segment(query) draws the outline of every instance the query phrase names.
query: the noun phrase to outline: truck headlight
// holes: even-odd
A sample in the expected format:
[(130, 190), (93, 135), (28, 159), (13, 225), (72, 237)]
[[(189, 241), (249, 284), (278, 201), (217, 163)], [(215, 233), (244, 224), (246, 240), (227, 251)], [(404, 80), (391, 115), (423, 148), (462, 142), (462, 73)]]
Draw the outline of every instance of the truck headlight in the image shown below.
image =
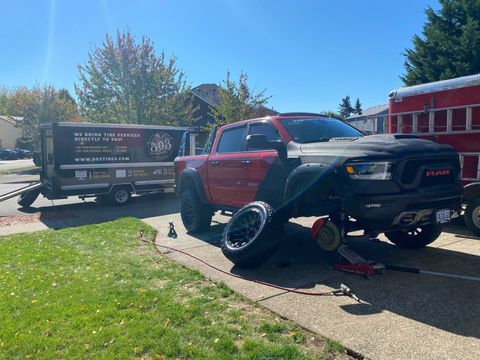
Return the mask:
[(345, 166), (347, 172), (352, 179), (365, 180), (388, 180), (392, 178), (393, 168), (393, 164), (389, 162), (365, 162), (363, 163), (350, 163)]

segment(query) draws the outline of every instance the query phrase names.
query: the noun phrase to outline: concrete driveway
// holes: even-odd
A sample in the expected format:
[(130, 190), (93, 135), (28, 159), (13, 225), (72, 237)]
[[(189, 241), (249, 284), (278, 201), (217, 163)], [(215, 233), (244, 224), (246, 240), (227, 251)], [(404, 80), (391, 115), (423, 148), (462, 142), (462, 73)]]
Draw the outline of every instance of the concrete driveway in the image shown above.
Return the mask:
[[(169, 257), (216, 280), (222, 281), (238, 292), (285, 317), (293, 320), (309, 329), (336, 340), (370, 358), (379, 359), (480, 359), (480, 282), (395, 272), (386, 272), (369, 280), (357, 276), (330, 270), (338, 256), (321, 252), (309, 238), (309, 227), (314, 219), (299, 219), (287, 225), (280, 248), (271, 259), (257, 269), (248, 271), (235, 268), (222, 254), (218, 246), (224, 224), (228, 221), (228, 217), (216, 215), (211, 230), (201, 236), (194, 237), (186, 234), (181, 224), (177, 200), (172, 196), (155, 196), (134, 199), (131, 205), (121, 208), (103, 207), (93, 202), (59, 204), (55, 207), (40, 205), (41, 215), (27, 214), (22, 216), (39, 216), (35, 226), (22, 223), (1, 226), (0, 234), (38, 228), (55, 228), (107, 221), (124, 216), (138, 217), (159, 230), (157, 243), (183, 250), (217, 267), (236, 274), (282, 286), (314, 292), (330, 290), (339, 287), (340, 283), (347, 283), (364, 302), (360, 304), (347, 297), (315, 297), (295, 294), (224, 275), (185, 255), (163, 249)], [(352, 243), (352, 248), (364, 256), (384, 263), (417, 267), (427, 270), (474, 276), (480, 276), (480, 240), (473, 237), (459, 222), (448, 227), (439, 240), (423, 250), (409, 251), (400, 249), (383, 240), (378, 242), (356, 241)], [(180, 236), (176, 239), (167, 238), (169, 220), (173, 221)], [(12, 203), (4, 208), (15, 208)], [(0, 207), (3, 212), (5, 202)]]

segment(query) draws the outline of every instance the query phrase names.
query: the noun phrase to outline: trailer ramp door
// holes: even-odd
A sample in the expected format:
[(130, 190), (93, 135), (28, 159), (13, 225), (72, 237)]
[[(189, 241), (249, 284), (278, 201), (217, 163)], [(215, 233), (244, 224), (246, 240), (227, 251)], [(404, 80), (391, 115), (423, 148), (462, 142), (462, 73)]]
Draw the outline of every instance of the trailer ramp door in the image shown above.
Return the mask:
[(43, 168), (45, 169), (45, 177), (49, 179), (54, 176), (54, 155), (53, 134), (53, 130), (50, 128), (45, 129), (44, 152), (45, 155), (42, 160), (43, 164)]

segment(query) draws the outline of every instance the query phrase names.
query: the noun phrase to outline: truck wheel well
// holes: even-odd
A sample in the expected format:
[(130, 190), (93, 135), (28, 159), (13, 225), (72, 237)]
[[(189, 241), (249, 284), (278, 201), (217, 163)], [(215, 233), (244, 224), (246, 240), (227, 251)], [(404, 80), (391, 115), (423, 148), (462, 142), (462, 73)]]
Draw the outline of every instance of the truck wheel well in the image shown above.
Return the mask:
[(180, 181), (180, 194), (186, 190), (191, 189), (196, 192), (202, 203), (208, 203), (207, 199), (205, 195), (202, 183), (200, 177), (196, 171), (184, 171), (181, 176)]
[(465, 202), (476, 200), (474, 199), (480, 198), (480, 182), (475, 182), (477, 183), (472, 183), (467, 185), (464, 187), (464, 191), (463, 198)]

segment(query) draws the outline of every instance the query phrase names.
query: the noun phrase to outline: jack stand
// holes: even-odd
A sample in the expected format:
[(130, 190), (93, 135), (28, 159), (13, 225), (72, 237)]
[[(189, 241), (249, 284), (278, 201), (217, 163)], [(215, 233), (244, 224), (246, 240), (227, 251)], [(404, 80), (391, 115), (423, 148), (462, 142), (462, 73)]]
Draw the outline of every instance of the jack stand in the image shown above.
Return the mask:
[(385, 267), (383, 264), (365, 260), (365, 259), (351, 249), (344, 243), (336, 250), (343, 258), (349, 262), (349, 264), (339, 263), (334, 265), (335, 270), (348, 272), (370, 278), (377, 273), (381, 273)]
[(168, 237), (173, 238), (175, 239), (178, 236), (176, 231), (174, 227), (174, 223), (173, 222), (169, 222), (169, 231), (167, 235)]

